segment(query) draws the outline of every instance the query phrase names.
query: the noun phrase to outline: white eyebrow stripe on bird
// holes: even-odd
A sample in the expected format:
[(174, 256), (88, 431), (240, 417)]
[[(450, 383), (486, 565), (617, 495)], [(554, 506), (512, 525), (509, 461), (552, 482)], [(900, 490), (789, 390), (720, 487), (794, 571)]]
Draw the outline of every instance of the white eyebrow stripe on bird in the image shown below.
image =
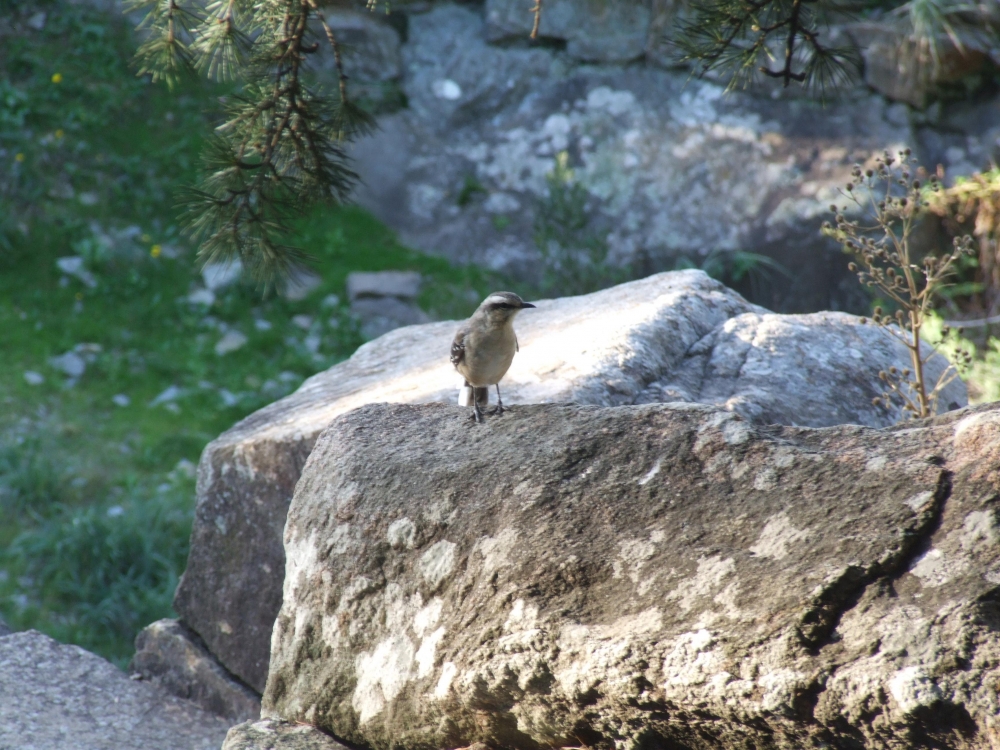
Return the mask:
[(509, 298), (503, 296), (497, 295), (492, 295), (486, 299), (485, 303), (492, 303), (501, 304), (510, 302)]

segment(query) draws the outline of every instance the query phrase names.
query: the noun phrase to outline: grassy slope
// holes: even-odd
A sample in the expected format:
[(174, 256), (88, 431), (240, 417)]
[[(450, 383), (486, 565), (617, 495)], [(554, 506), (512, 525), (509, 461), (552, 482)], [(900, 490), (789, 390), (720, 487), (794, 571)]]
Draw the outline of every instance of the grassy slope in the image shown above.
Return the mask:
[[(137, 628), (169, 613), (172, 591), (184, 563), (193, 501), (191, 466), (207, 441), (250, 412), (295, 388), (306, 377), (348, 356), (362, 341), (344, 306), (320, 306), (327, 294), (344, 295), (344, 279), (350, 270), (415, 269), (428, 279), (422, 301), (434, 301), (439, 316), (464, 315), (484, 288), (484, 275), (403, 248), (379, 222), (358, 209), (319, 210), (299, 221), (294, 241), (316, 257), (323, 284), (304, 301), (292, 303), (237, 285), (222, 295), (210, 311), (185, 299), (199, 279), (192, 251), (178, 235), (171, 193), (193, 177), (221, 87), (191, 81), (173, 93), (135, 77), (128, 64), (135, 44), (127, 26), (84, 7), (50, 7), (46, 27), (0, 38), (0, 353), (0, 614), (15, 628), (33, 627), (125, 663)], [(72, 382), (48, 361), (85, 342), (100, 345), (82, 378)], [(90, 287), (56, 269), (57, 257), (85, 255), (97, 285)], [(230, 328), (248, 335), (248, 345), (222, 357), (214, 352), (215, 343)], [(171, 385), (184, 394), (172, 404), (148, 405)], [(291, 320), (297, 314), (314, 318), (308, 331)], [(26, 370), (43, 375), (41, 386), (27, 383)], [(112, 402), (115, 395), (129, 397), (127, 407)]]

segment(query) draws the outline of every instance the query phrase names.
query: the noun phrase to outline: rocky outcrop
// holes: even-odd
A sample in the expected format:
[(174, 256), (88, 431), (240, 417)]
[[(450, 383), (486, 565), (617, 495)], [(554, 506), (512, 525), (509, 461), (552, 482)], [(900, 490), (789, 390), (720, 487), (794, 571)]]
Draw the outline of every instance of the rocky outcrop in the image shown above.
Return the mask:
[[(409, 41), (403, 45), (403, 84), (410, 108), (380, 120), (380, 130), (354, 147), (355, 164), (365, 183), (357, 192), (358, 201), (399, 232), (404, 243), (460, 261), (486, 265), (534, 280), (539, 268), (538, 226), (555, 215), (550, 179), (576, 183), (586, 226), (563, 244), (590, 242), (607, 248), (611, 264), (628, 263), (640, 274), (686, 263), (702, 265), (710, 252), (750, 251), (772, 255), (793, 273), (790, 280), (761, 281), (760, 302), (785, 312), (859, 308), (865, 304), (838, 248), (819, 237), (818, 228), (853, 165), (888, 147), (917, 143), (904, 105), (893, 106), (862, 88), (846, 90), (841, 101), (824, 106), (807, 98), (724, 92), (724, 84), (690, 80), (688, 73), (647, 66), (580, 66), (553, 49), (502, 48), (487, 43), (494, 13), (531, 25), (522, 2), (488, 2), (485, 21), (473, 8), (444, 4), (410, 18)], [(574, 14), (589, 14), (587, 2), (545, 3), (545, 23), (555, 23), (560, 8), (567, 8), (567, 28), (587, 29), (570, 21)], [(672, 3), (661, 3), (657, 18), (673, 18)], [(600, 3), (622, 19), (622, 7)], [(568, 170), (556, 171), (561, 152)], [(630, 8), (649, 14), (640, 4), (626, 4)]]
[[(386, 22), (386, 14), (369, 12), (362, 7), (341, 7), (324, 7), (323, 16), (339, 43), (344, 72), (351, 82), (351, 92), (355, 99), (372, 109), (395, 108), (399, 106), (399, 83), (402, 73), (399, 31)], [(312, 30), (319, 43), (309, 71), (320, 79), (328, 91), (338, 91), (339, 78), (333, 53), (326, 41), (326, 35), (321, 23), (316, 22)]]
[(957, 85), (985, 71), (991, 63), (989, 51), (967, 40), (959, 46), (944, 34), (939, 41), (935, 56), (927, 46), (916, 41), (904, 31), (890, 24), (870, 22), (850, 24), (845, 31), (860, 50), (864, 63), (864, 79), (869, 86), (892, 101), (900, 101), (922, 110), (947, 87)]
[[(567, 54), (577, 60), (593, 63), (627, 63), (642, 57), (646, 50), (650, 29), (651, 12), (648, 3), (631, 0), (613, 3), (596, 0), (554, 0), (545, 3), (539, 29), (539, 37), (565, 41)], [(486, 39), (491, 42), (523, 41), (529, 37), (534, 23), (534, 15), (524, 3), (516, 0), (485, 0)]]
[(260, 717), (260, 696), (232, 676), (207, 649), (197, 634), (177, 620), (164, 619), (153, 623), (142, 630), (136, 638), (136, 652), (127, 670), (133, 677), (155, 683), (173, 695), (192, 702), (208, 712), (223, 717), (231, 722), (245, 722)]
[(307, 725), (271, 720), (263, 720), (254, 722), (247, 722), (230, 728), (221, 750), (348, 750), (345, 746), (312, 727)]
[(656, 746), (700, 749), (819, 747), (892, 749), (999, 747), (1000, 619), (1000, 407), (981, 407), (894, 429), (760, 427), (710, 405), (670, 404), (608, 408), (562, 405), (520, 406), (478, 428), (457, 407), (373, 404), (339, 417), (319, 438), (298, 484), (286, 527), (287, 572), (263, 710), (265, 716), (309, 723), (352, 743), (376, 749), (462, 747), (478, 742), (507, 748)]
[[(818, 426), (849, 422), (885, 427), (899, 417), (871, 406), (878, 371), (892, 365), (903, 367), (909, 360), (885, 333), (844, 315), (772, 316), (698, 271), (666, 273), (585, 296), (537, 302), (538, 307), (519, 316), (517, 326), (521, 349), (502, 385), (505, 401), (512, 404), (569, 402), (607, 406), (662, 401), (704, 401), (721, 405), (760, 423), (779, 422)], [(317, 436), (337, 415), (372, 402), (454, 402), (461, 382), (446, 357), (457, 323), (445, 322), (399, 329), (360, 348), (352, 358), (308, 380), (296, 393), (254, 414), (212, 442), (204, 451), (198, 473), (198, 500), (188, 565), (175, 596), (175, 609), (228, 670), (255, 689), (264, 690), (272, 628), (280, 603), (285, 558), (280, 540), (291, 495)], [(964, 386), (955, 382), (941, 405), (965, 404)]]
[[(881, 428), (901, 421), (906, 416), (897, 402), (892, 408), (871, 408), (879, 370), (894, 362), (898, 368), (908, 367), (908, 351), (902, 343), (885, 332), (844, 313), (827, 312), (793, 316), (751, 312), (729, 319), (687, 351), (682, 364), (660, 382), (651, 383), (635, 403), (682, 401), (721, 405), (754, 422), (818, 427), (845, 423)], [(941, 392), (938, 407), (940, 411), (952, 410), (968, 403), (964, 385), (956, 379)], [(926, 371), (929, 383), (937, 383), (948, 364), (942, 356), (930, 359)]]
[(158, 686), (130, 678), (109, 662), (76, 646), (63, 645), (36, 631), (27, 631), (0, 637), (0, 747), (47, 750), (217, 750), (224, 738), (231, 722), (200, 709), (192, 703), (174, 697)]

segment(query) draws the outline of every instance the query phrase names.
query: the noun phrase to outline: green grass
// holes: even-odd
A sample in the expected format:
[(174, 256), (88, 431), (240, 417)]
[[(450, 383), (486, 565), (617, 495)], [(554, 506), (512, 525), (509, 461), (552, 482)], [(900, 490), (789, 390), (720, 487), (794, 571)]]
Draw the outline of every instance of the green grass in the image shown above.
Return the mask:
[[(323, 283), (306, 299), (295, 303), (240, 283), (219, 294), (211, 309), (189, 303), (187, 296), (201, 281), (192, 249), (179, 232), (172, 198), (178, 187), (195, 179), (203, 138), (210, 133), (219, 98), (233, 93), (224, 87), (191, 80), (173, 92), (135, 76), (129, 65), (136, 41), (127, 24), (81, 5), (49, 5), (46, 27), (0, 38), (0, 341), (0, 613), (15, 628), (36, 628), (125, 664), (137, 629), (170, 613), (172, 593), (185, 562), (195, 495), (190, 469), (207, 442), (246, 415), (295, 389), (304, 378), (349, 356), (363, 340), (344, 303), (344, 280), (351, 270), (413, 269), (427, 279), (420, 303), (439, 318), (466, 315), (490, 285), (487, 275), (403, 248), (385, 227), (359, 208), (321, 209), (296, 221), (292, 241), (311, 254)], [(83, 344), (95, 344), (82, 352), (89, 361), (83, 376), (71, 380), (49, 361)], [(59, 271), (57, 258), (84, 256), (92, 285)], [(248, 344), (221, 357), (214, 347), (228, 329), (244, 333)], [(181, 394), (172, 402), (151, 405), (169, 387)], [(304, 331), (292, 318), (305, 315), (313, 321)], [(29, 370), (45, 378), (35, 386), (24, 378)]]

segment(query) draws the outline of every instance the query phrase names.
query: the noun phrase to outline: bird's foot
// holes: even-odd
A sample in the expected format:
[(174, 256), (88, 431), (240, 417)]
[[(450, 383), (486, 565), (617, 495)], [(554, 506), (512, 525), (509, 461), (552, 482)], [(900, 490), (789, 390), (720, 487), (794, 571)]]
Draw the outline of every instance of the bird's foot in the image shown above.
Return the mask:
[(472, 414), (470, 418), (477, 423), (482, 423), (484, 420), (483, 413), (477, 402), (474, 406)]
[(491, 416), (501, 416), (504, 414), (505, 410), (502, 404), (502, 402), (498, 402), (497, 406), (492, 410), (487, 413)]

